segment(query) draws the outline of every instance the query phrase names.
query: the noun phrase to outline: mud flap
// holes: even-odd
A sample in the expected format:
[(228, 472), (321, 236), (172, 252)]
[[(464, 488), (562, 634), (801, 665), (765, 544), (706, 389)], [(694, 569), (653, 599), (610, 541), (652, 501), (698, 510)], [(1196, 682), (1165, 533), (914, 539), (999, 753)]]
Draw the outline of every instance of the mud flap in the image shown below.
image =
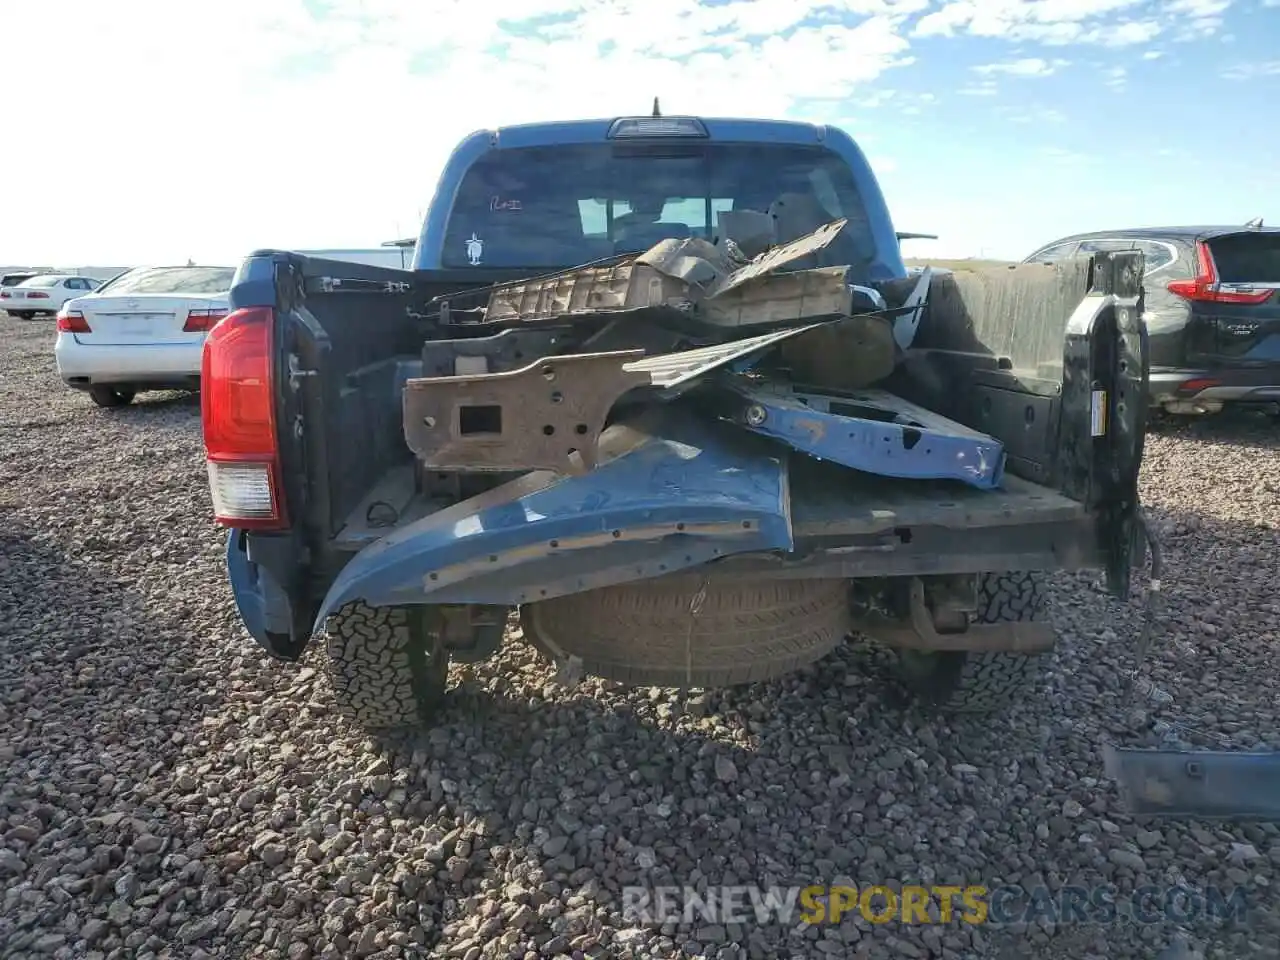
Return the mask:
[(285, 661), (294, 661), (299, 658), (310, 638), (310, 619), (300, 622), (288, 592), (272, 572), (272, 565), (251, 557), (246, 530), (233, 528), (229, 533), (226, 551), (228, 578), (236, 606), (244, 626), (250, 636), (272, 656)]
[(429, 603), (515, 605), (670, 573), (740, 553), (793, 549), (786, 464), (771, 445), (724, 425), (680, 417), (664, 407), (632, 422), (610, 426), (600, 438), (600, 467), (587, 474), (568, 478), (540, 470), (423, 518), (366, 547), (343, 568), (327, 594), (314, 623), (317, 631), (332, 612), (356, 598), (375, 606)]

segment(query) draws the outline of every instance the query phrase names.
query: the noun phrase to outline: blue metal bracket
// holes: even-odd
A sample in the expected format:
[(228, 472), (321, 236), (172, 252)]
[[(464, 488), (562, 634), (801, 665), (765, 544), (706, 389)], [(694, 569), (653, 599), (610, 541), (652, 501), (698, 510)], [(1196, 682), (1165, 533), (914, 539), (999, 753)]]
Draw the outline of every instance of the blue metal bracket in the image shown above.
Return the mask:
[(1000, 487), (1006, 458), (1002, 442), (881, 390), (811, 393), (772, 383), (759, 384), (741, 377), (725, 382), (734, 398), (721, 409), (721, 417), (815, 457), (862, 471), (895, 478), (959, 480), (982, 490)]
[(1280, 752), (1240, 752), (1230, 751), (1135, 749), (1104, 745), (1104, 765), (1107, 775), (1117, 782), (1129, 811), (1136, 815), (1243, 820), (1280, 820)]

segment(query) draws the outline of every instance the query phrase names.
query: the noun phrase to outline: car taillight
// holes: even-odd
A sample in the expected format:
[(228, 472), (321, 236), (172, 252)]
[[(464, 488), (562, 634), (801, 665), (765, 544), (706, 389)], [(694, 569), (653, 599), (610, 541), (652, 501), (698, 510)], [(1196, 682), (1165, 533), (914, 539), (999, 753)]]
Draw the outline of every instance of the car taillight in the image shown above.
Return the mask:
[(228, 314), (225, 309), (189, 309), (186, 321), (183, 328), (184, 332), (207, 332)]
[(1220, 289), (1218, 271), (1208, 244), (1204, 240), (1196, 243), (1197, 265), (1196, 275), (1191, 279), (1170, 281), (1166, 286), (1169, 291), (1188, 300), (1202, 302), (1255, 305), (1263, 303), (1273, 294), (1271, 288), (1259, 291), (1231, 289)]
[(39, 291), (27, 292), (27, 299), (49, 299), (49, 294)]
[(69, 310), (64, 308), (58, 312), (56, 320), (56, 329), (61, 332), (87, 334), (92, 332), (81, 310)]
[(0, 291), (0, 299), (10, 299), (11, 294), (7, 291)]
[(1185, 381), (1178, 386), (1177, 391), (1186, 394), (1191, 394), (1198, 393), (1204, 390), (1219, 386), (1221, 381), (1210, 378), (1196, 378)]
[(212, 328), (203, 345), (201, 394), (202, 420), (210, 486), (216, 521), (223, 526), (259, 529), (278, 529), (288, 526), (279, 475), (272, 346), (273, 310), (262, 306), (232, 311)]

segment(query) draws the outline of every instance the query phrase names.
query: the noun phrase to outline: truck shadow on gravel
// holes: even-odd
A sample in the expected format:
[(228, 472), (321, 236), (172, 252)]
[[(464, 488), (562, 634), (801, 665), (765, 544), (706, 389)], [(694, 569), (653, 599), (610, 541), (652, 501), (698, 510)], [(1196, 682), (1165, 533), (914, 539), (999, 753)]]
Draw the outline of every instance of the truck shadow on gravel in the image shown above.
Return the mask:
[(143, 416), (152, 412), (164, 410), (192, 410), (198, 417), (201, 407), (200, 393), (185, 391), (156, 391), (139, 393), (129, 405), (103, 409), (104, 414), (125, 418)]

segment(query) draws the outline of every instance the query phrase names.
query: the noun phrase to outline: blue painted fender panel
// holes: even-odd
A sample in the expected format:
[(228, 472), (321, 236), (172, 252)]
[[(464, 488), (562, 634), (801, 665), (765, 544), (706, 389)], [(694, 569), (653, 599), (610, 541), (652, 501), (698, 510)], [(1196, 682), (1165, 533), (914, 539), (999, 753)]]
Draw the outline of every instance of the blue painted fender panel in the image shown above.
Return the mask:
[(601, 466), (581, 476), (565, 477), (541, 470), (428, 516), (361, 550), (340, 572), (320, 608), (315, 627), (343, 605), (359, 598), (373, 605), (456, 603), (512, 605), (675, 572), (736, 553), (792, 549), (786, 463), (764, 444), (726, 425), (680, 417), (662, 409), (638, 422), (611, 426), (601, 438)]

